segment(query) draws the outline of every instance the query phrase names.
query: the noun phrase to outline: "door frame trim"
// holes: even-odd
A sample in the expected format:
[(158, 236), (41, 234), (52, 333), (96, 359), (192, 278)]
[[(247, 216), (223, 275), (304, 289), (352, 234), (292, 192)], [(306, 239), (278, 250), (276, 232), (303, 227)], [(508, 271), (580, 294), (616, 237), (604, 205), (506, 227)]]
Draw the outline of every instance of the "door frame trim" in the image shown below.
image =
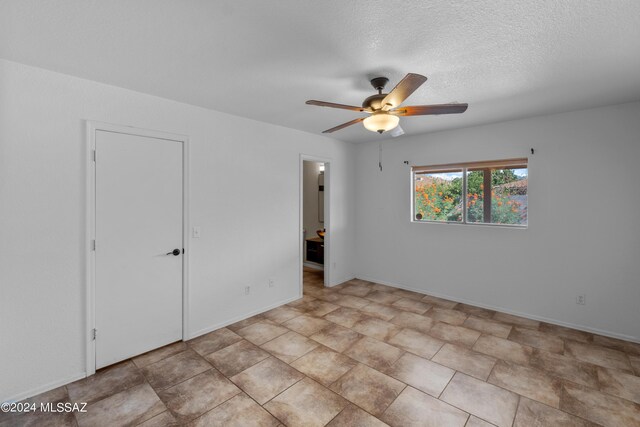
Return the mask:
[(95, 375), (96, 367), (96, 348), (92, 332), (95, 327), (95, 253), (92, 247), (92, 242), (95, 237), (95, 164), (93, 160), (97, 131), (103, 131), (169, 140), (182, 143), (183, 165), (183, 194), (182, 206), (183, 210), (183, 242), (182, 305), (182, 340), (188, 339), (189, 335), (188, 315), (189, 311), (189, 240), (189, 138), (185, 135), (113, 124), (90, 120), (86, 120), (85, 165), (86, 169), (85, 208), (85, 239), (84, 243), (85, 285), (85, 334), (86, 358), (85, 362), (86, 376)]
[(324, 242), (325, 247), (324, 256), (324, 287), (330, 287), (331, 283), (332, 249), (331, 242), (332, 238), (331, 227), (331, 203), (332, 175), (331, 171), (332, 159), (330, 158), (300, 153), (299, 162), (299, 252), (299, 297), (302, 298), (303, 294), (303, 271), (304, 257), (303, 253), (304, 249), (304, 234), (303, 230), (304, 226), (303, 210), (304, 198), (304, 161), (320, 162), (325, 164), (324, 181), (324, 223), (326, 231)]

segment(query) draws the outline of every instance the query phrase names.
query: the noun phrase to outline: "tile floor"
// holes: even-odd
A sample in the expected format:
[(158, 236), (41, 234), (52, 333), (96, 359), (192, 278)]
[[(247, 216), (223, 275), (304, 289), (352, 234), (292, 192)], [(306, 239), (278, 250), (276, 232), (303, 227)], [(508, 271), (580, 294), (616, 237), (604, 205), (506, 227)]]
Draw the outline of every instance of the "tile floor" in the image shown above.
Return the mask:
[(322, 273), (305, 269), (304, 298), (189, 341), (176, 343), (102, 370), (93, 376), (29, 399), (34, 402), (88, 402), (87, 413), (76, 414), (0, 416), (0, 427), (29, 425), (38, 426), (280, 426), (502, 426), (640, 426), (640, 345), (552, 325), (356, 279), (330, 289), (322, 287)]

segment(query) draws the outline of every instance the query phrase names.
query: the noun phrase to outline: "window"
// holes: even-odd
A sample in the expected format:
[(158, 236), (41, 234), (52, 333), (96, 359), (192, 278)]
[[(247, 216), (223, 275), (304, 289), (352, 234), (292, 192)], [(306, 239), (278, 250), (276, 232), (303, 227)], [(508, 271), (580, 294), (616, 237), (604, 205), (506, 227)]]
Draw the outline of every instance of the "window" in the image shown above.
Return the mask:
[(413, 198), (412, 221), (417, 222), (439, 222), (473, 224), (495, 224), (513, 226), (527, 226), (527, 203), (528, 169), (527, 158), (494, 161), (417, 167), (412, 167), (413, 185)]

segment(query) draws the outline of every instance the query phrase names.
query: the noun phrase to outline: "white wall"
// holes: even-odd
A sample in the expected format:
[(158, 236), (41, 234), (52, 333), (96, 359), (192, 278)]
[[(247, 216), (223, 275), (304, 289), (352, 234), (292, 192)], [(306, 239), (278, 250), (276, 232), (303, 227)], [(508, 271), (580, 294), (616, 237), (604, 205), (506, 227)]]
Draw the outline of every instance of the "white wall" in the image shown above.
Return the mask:
[[(337, 265), (331, 274), (333, 284), (352, 278), (353, 230), (353, 146), (320, 136), (253, 121), (7, 61), (0, 61), (0, 401), (30, 395), (83, 376), (85, 364), (85, 292), (83, 256), (85, 249), (85, 119), (184, 134), (190, 137), (191, 184), (190, 205), (190, 224), (202, 226), (202, 238), (191, 240), (190, 267), (190, 332), (193, 336), (299, 296), (299, 240), (299, 183), (300, 153), (331, 158), (332, 198), (332, 256)], [(255, 221), (247, 214), (248, 196), (261, 207), (262, 221)], [(269, 168), (257, 186), (252, 172), (264, 169)], [(252, 295), (244, 296), (243, 287), (251, 284)], [(276, 287), (268, 288), (269, 277), (276, 278)]]
[[(306, 238), (312, 238), (317, 237), (316, 230), (325, 228), (325, 225), (319, 221), (319, 186), (318, 182), (320, 162), (307, 161), (303, 161), (303, 226), (306, 231)], [(306, 261), (306, 250), (304, 256)]]
[[(378, 144), (357, 145), (356, 211), (357, 277), (386, 282), (457, 300), (636, 340), (640, 340), (640, 103), (627, 104), (520, 120), (417, 136), (397, 138), (383, 144), (383, 172), (378, 170)], [(402, 162), (419, 165), (511, 158), (529, 156), (529, 226), (527, 230), (482, 226), (410, 223), (410, 168)], [(586, 306), (576, 305), (576, 294), (586, 293)], [(406, 120), (430, 120), (426, 117)], [(536, 155), (529, 155), (533, 146)]]

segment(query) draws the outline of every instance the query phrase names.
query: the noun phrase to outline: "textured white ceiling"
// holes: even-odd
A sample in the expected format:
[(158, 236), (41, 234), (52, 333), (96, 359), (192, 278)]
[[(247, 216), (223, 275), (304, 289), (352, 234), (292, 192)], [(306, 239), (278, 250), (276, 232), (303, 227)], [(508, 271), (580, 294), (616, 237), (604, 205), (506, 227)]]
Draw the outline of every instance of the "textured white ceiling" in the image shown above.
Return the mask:
[[(0, 57), (262, 121), (316, 133), (357, 117), (358, 113), (304, 105), (304, 100), (315, 99), (359, 105), (365, 97), (374, 93), (367, 80), (379, 74), (391, 78), (390, 88), (407, 72), (425, 74), (430, 80), (410, 97), (406, 105), (468, 101), (470, 109), (462, 115), (401, 118), (406, 135), (640, 99), (640, 0), (441, 0), (419, 1), (201, 0), (195, 1), (141, 0), (57, 0), (1, 0), (0, 5)], [(341, 140), (357, 142), (386, 139), (357, 125), (331, 135)]]

